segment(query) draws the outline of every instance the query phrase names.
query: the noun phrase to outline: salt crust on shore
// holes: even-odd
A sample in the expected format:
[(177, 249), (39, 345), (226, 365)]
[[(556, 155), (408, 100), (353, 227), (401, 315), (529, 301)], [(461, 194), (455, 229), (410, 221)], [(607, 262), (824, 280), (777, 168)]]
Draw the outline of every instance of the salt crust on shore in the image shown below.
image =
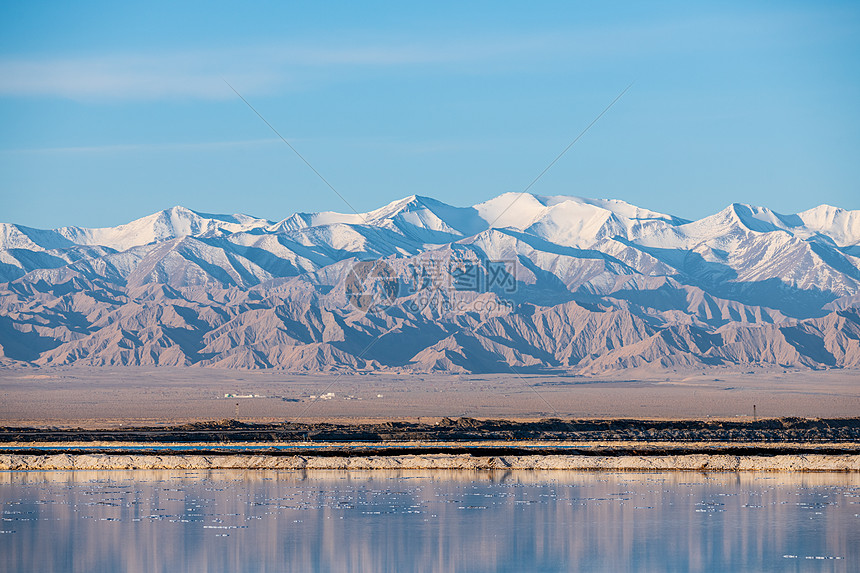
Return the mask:
[(583, 456), (547, 455), (480, 457), (463, 454), (339, 457), (244, 455), (207, 456), (201, 455), (122, 455), (88, 454), (26, 455), (4, 454), (0, 456), (0, 470), (26, 471), (31, 470), (196, 469), (321, 469), (344, 470), (437, 469), (485, 470), (489, 469), (594, 470), (658, 471), (671, 470), (708, 471), (779, 471), (808, 472), (825, 471), (860, 472), (860, 454), (826, 455), (818, 454), (796, 455), (755, 456), (711, 455), (705, 454), (650, 456)]

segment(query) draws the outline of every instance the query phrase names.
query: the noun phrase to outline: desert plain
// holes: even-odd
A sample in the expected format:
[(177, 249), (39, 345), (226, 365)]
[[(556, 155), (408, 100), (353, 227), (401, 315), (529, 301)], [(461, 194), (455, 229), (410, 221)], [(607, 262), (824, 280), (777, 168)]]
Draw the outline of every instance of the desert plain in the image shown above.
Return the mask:
[(0, 370), (0, 419), (7, 426), (108, 427), (123, 425), (181, 423), (226, 419), (263, 423), (290, 421), (373, 421), (396, 420), (429, 422), (446, 417), (496, 418), (533, 420), (551, 417), (566, 418), (706, 419), (710, 418), (837, 417), (860, 417), (860, 370), (708, 369), (682, 372), (669, 370), (631, 370), (604, 376), (577, 376), (516, 373), (483, 375), (316, 374), (300, 375), (281, 372), (205, 368), (96, 368), (70, 367)]
[[(860, 414), (860, 371), (843, 369), (818, 371), (781, 369), (629, 370), (620, 375), (580, 376), (519, 373), (482, 375), (427, 375), (334, 373), (301, 375), (281, 372), (204, 368), (66, 368), (7, 369), (0, 372), (0, 416), (5, 444), (0, 459), (2, 469), (75, 469), (162, 468), (211, 469), (243, 467), (247, 469), (503, 469), (524, 468), (606, 470), (783, 471), (860, 471), (860, 449), (856, 421)], [(584, 441), (569, 430), (552, 433), (552, 420), (618, 420), (631, 426), (626, 435), (614, 430), (591, 432)], [(784, 429), (794, 424), (790, 419), (844, 419), (844, 430), (811, 429), (807, 433), (767, 429), (767, 419)], [(532, 439), (506, 439), (487, 430), (497, 422), (530, 428)], [(462, 427), (466, 434), (442, 443), (445, 427)], [(647, 421), (663, 421), (672, 426), (655, 434), (646, 432)], [(690, 431), (689, 421), (709, 421), (709, 429)], [(739, 425), (742, 436), (722, 427), (721, 421)], [(427, 440), (409, 432), (429, 432)], [(631, 442), (617, 441), (625, 436), (636, 435)]]

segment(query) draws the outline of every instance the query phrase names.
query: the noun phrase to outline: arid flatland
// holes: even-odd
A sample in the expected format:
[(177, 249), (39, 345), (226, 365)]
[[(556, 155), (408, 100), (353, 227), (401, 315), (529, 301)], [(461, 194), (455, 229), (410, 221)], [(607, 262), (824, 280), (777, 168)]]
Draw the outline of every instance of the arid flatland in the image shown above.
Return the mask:
[(860, 373), (856, 370), (805, 371), (762, 370), (743, 372), (716, 369), (685, 372), (633, 370), (623, 376), (601, 377), (486, 375), (293, 375), (276, 372), (191, 368), (124, 368), (67, 368), (7, 369), (0, 371), (0, 419), (5, 426), (106, 427), (125, 425), (177, 424), (226, 419), (264, 423), (338, 421), (421, 421), (432, 423), (444, 417), (497, 418), (531, 420), (546, 418), (581, 418), (690, 419), (735, 418), (752, 420), (754, 413), (761, 418), (787, 417), (820, 418), (860, 416)]

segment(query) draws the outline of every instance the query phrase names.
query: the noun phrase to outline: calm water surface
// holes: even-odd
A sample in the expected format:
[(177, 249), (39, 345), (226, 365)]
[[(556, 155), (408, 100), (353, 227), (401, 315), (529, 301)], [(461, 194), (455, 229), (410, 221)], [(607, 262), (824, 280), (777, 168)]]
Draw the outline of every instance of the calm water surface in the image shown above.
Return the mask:
[(155, 571), (471, 571), (860, 571), (860, 476), (854, 474), (652, 473), (377, 471), (106, 471), (50, 472), (0, 472), (0, 571), (150, 572)]

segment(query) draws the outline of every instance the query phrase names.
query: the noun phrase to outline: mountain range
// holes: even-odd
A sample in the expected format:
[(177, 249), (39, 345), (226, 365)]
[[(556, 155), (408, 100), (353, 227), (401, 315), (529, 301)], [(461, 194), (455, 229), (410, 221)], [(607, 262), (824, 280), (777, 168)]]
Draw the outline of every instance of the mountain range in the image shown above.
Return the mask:
[(727, 365), (818, 368), (860, 367), (860, 212), (823, 205), (791, 216), (746, 204), (735, 204), (695, 222), (641, 208), (622, 201), (509, 193), (470, 207), (455, 207), (428, 197), (411, 196), (367, 213), (297, 213), (278, 221), (242, 215), (212, 215), (177, 206), (117, 227), (92, 229), (71, 226), (47, 230), (0, 222), (0, 365), (149, 365), (276, 368), (294, 372), (330, 371), (558, 372), (588, 374), (632, 367), (691, 368)]

